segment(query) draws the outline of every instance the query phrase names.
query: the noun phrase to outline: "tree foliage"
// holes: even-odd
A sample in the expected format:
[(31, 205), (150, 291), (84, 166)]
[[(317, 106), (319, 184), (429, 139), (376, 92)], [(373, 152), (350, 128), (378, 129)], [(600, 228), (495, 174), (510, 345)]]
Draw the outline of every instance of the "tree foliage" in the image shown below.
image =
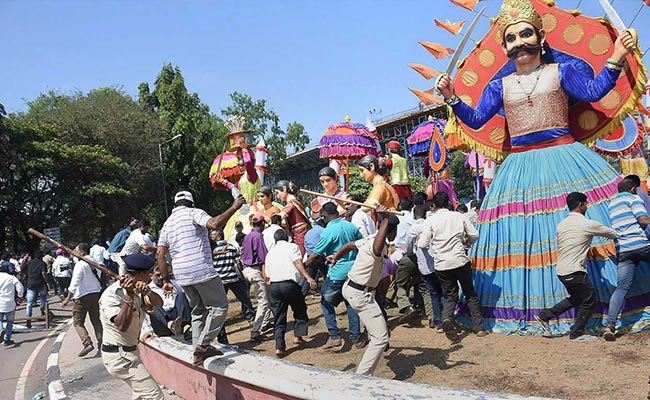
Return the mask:
[(267, 110), (266, 100), (263, 99), (253, 100), (251, 96), (237, 92), (230, 94), (232, 105), (222, 110), (222, 115), (227, 118), (235, 116), (242, 116), (246, 118), (246, 123), (245, 128), (253, 130), (264, 137), (267, 148), (270, 152), (269, 159), (269, 168), (271, 172), (282, 166), (284, 161), (289, 154), (303, 150), (310, 140), (309, 136), (305, 131), (303, 125), (295, 121), (288, 123), (285, 129), (282, 129), (279, 116), (272, 110)]
[(468, 198), (474, 195), (474, 179), (469, 168), (465, 168), (466, 154), (459, 151), (456, 151), (451, 154), (451, 160), (449, 165), (450, 175), (453, 181), (456, 192), (459, 199)]
[[(185, 85), (183, 76), (179, 68), (166, 63), (155, 81), (154, 91), (151, 91), (147, 83), (140, 83), (139, 88), (139, 103), (142, 108), (157, 118), (161, 126), (160, 140), (166, 179), (167, 196), (170, 207), (173, 201), (172, 197), (175, 192), (181, 190), (188, 190), (192, 192), (197, 205), (211, 212), (217, 212), (226, 208), (230, 201), (226, 192), (216, 192), (209, 184), (209, 169), (215, 156), (221, 152), (226, 139), (226, 130), (221, 120), (210, 112), (209, 107), (202, 103), (197, 93), (189, 93)], [(176, 140), (168, 141), (176, 135), (183, 135)], [(161, 213), (158, 218), (164, 218)], [(161, 194), (160, 200), (164, 202)]]

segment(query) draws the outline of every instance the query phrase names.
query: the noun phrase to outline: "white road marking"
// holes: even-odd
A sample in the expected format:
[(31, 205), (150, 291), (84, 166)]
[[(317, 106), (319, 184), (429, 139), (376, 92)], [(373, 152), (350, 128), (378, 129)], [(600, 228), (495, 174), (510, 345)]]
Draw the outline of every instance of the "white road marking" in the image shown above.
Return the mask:
[(15, 400), (25, 400), (25, 393), (27, 378), (34, 362), (37, 356), (49, 339), (54, 336), (59, 334), (59, 331), (63, 329), (68, 327), (72, 320), (71, 318), (67, 324), (62, 324), (51, 333), (44, 337), (31, 354), (27, 360), (18, 378), (15, 395)]

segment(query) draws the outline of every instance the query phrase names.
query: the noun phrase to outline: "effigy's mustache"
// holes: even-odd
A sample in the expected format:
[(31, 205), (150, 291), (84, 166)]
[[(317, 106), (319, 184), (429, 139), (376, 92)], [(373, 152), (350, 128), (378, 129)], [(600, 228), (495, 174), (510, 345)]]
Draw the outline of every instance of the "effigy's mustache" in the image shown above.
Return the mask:
[(539, 53), (541, 47), (539, 44), (535, 45), (524, 44), (515, 48), (514, 48), (507, 52), (507, 57), (510, 58), (514, 58), (519, 52), (524, 51), (532, 55)]

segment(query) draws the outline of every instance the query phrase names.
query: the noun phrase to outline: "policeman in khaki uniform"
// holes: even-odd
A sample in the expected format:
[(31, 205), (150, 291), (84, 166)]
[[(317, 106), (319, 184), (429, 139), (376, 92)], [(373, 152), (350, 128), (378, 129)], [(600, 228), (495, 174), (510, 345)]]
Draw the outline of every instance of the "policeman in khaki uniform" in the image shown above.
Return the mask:
[(138, 339), (143, 321), (146, 315), (146, 307), (142, 300), (143, 296), (147, 295), (152, 306), (162, 306), (163, 300), (159, 295), (151, 291), (148, 285), (155, 260), (143, 254), (135, 254), (123, 257), (126, 267), (126, 274), (123, 279), (114, 283), (106, 289), (99, 300), (100, 316), (104, 333), (101, 349), (103, 362), (109, 374), (126, 382), (133, 389), (133, 399), (146, 399), (155, 400), (164, 399), (164, 395), (156, 382), (139, 359), (137, 352)]
[(376, 369), (383, 352), (387, 347), (389, 339), (389, 330), (382, 309), (376, 299), (376, 288), (380, 281), (383, 269), (387, 259), (386, 241), (393, 241), (396, 237), (399, 220), (393, 215), (388, 215), (386, 207), (379, 205), (376, 211), (384, 217), (376, 233), (365, 238), (343, 245), (334, 256), (328, 256), (328, 261), (333, 264), (349, 251), (358, 250), (358, 254), (348, 274), (348, 278), (344, 284), (342, 291), (343, 296), (358, 314), (361, 321), (365, 325), (370, 341), (357, 369), (356, 374), (372, 375)]

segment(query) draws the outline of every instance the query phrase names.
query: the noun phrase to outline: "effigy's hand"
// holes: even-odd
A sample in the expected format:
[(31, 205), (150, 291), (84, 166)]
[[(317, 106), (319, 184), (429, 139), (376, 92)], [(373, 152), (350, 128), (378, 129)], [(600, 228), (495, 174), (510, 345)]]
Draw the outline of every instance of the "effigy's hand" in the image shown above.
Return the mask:
[(637, 45), (637, 36), (636, 31), (632, 29), (628, 29), (618, 36), (615, 42), (614, 49), (614, 53), (612, 57), (618, 62), (622, 61), (626, 56), (632, 52)]
[(454, 85), (449, 75), (445, 73), (438, 78), (436, 82), (436, 88), (441, 95), (446, 99), (449, 99), (453, 97), (455, 93)]

